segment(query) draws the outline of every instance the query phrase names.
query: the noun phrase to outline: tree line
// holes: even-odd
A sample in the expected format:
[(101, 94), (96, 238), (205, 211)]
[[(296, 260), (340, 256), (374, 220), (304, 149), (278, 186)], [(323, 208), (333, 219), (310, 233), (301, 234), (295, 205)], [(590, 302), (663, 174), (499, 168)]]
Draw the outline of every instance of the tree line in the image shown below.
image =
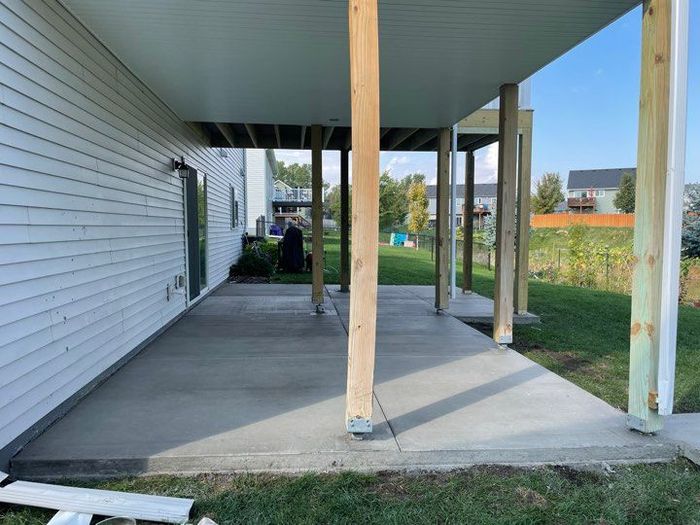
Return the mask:
[[(425, 175), (421, 173), (410, 174), (400, 179), (393, 178), (389, 170), (385, 170), (380, 176), (379, 183), (379, 225), (381, 229), (388, 229), (401, 227), (406, 228), (413, 233), (418, 233), (423, 231), (427, 228), (429, 219), (427, 189), (425, 181)], [(312, 179), (311, 164), (292, 164), (288, 165), (282, 161), (278, 161), (277, 170), (277, 179), (292, 187), (310, 188)], [(340, 223), (340, 185), (332, 185), (325, 183), (324, 188), (325, 197), (324, 202), (324, 215)], [(349, 189), (351, 207), (352, 191), (351, 185)]]

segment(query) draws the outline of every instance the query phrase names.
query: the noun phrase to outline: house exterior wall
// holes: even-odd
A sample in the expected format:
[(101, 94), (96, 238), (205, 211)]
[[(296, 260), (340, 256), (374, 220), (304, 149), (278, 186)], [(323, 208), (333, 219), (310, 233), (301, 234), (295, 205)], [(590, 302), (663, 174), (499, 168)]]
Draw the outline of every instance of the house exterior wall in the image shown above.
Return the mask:
[[(239, 254), (244, 224), (244, 150), (230, 150), (224, 158), (218, 149), (207, 148), (203, 136), (182, 121), (117, 60), (88, 30), (57, 1), (16, 1), (0, 4), (0, 261), (0, 450), (25, 435), (30, 428), (187, 309), (184, 289), (168, 295), (165, 290), (186, 267), (182, 180), (171, 169), (171, 158), (184, 155), (188, 164), (207, 175), (208, 203), (208, 280), (210, 287), (222, 282)], [(232, 187), (239, 196), (239, 225), (232, 224)]]
[[(618, 192), (618, 188), (602, 188), (597, 190), (598, 192), (595, 196), (595, 213), (604, 214), (609, 214), (620, 213), (620, 210), (613, 204), (615, 197)], [(590, 191), (590, 189), (569, 189), (567, 195), (569, 197), (576, 197), (581, 195), (585, 192), (587, 195)], [(599, 195), (602, 190), (603, 195)]]
[(273, 205), (275, 168), (273, 164), (275, 160), (274, 154), (271, 150), (258, 149), (247, 149), (246, 154), (246, 190), (248, 211), (247, 216), (247, 230), (249, 234), (256, 234), (256, 221), (262, 214), (269, 223), (274, 222)]

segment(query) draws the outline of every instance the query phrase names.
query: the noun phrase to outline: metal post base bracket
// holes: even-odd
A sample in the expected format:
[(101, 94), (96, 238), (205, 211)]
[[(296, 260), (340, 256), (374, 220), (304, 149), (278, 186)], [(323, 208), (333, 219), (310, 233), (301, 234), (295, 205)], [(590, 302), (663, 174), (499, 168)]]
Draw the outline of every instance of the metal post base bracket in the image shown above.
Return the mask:
[(372, 424), (371, 420), (366, 418), (355, 417), (347, 420), (346, 427), (348, 432), (354, 434), (361, 434), (372, 433)]
[(315, 307), (315, 314), (324, 314), (326, 313), (325, 308), (323, 304), (316, 304)]

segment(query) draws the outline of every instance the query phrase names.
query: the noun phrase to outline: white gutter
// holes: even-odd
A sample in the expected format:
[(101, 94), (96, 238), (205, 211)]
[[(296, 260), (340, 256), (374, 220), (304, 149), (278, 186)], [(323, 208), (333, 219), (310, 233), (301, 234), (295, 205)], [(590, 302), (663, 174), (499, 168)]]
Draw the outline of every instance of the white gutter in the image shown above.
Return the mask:
[(450, 298), (454, 299), (456, 296), (456, 213), (457, 185), (457, 158), (458, 136), (458, 124), (454, 124), (452, 131), (451, 164), (451, 186), (450, 209), (450, 237), (451, 241), (450, 258)]
[(664, 240), (662, 262), (662, 283), (660, 333), (660, 348), (658, 378), (658, 414), (663, 415), (671, 415), (673, 408), (677, 336), (682, 214), (686, 148), (688, 40), (689, 0), (674, 0), (672, 5), (670, 95), (669, 100), (669, 120), (667, 172), (665, 203)]

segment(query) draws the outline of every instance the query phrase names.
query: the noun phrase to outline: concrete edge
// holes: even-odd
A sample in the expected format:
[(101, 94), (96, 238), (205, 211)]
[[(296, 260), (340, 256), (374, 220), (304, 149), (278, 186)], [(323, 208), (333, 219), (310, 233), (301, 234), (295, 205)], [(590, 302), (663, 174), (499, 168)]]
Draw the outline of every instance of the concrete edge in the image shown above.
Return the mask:
[[(493, 316), (460, 316), (450, 313), (449, 309), (444, 311), (449, 315), (451, 315), (463, 323), (493, 324)], [(541, 322), (539, 316), (529, 313), (527, 314), (514, 314), (513, 321), (515, 325), (525, 325), (538, 324)]]
[(680, 448), (681, 455), (696, 465), (700, 466), (700, 450), (683, 443)]
[(119, 370), (139, 354), (157, 338), (170, 328), (203, 300), (227, 283), (227, 278), (223, 281), (206, 292), (195, 304), (191, 304), (162, 327), (157, 330), (125, 355), (64, 401), (12, 441), (0, 449), (0, 470), (9, 470), (12, 459), (25, 447), (61, 419), (84, 398), (106, 381)]
[(231, 474), (240, 473), (271, 473), (288, 474), (350, 471), (367, 472), (394, 471), (401, 472), (424, 471), (448, 471), (482, 465), (505, 465), (519, 467), (554, 465), (580, 468), (603, 465), (668, 462), (675, 460), (679, 454), (678, 446), (671, 444), (652, 444), (654, 445), (600, 446), (560, 449), (555, 448), (430, 451), (352, 451), (288, 454), (259, 454), (212, 456), (129, 458), (58, 460), (14, 460), (12, 464), (12, 477), (28, 480), (89, 479), (104, 479), (129, 476), (158, 475), (193, 475), (209, 473)]
[(682, 440), (674, 439), (669, 439), (670, 442), (675, 444), (678, 448), (680, 457), (683, 457), (696, 465), (700, 466), (700, 449)]

